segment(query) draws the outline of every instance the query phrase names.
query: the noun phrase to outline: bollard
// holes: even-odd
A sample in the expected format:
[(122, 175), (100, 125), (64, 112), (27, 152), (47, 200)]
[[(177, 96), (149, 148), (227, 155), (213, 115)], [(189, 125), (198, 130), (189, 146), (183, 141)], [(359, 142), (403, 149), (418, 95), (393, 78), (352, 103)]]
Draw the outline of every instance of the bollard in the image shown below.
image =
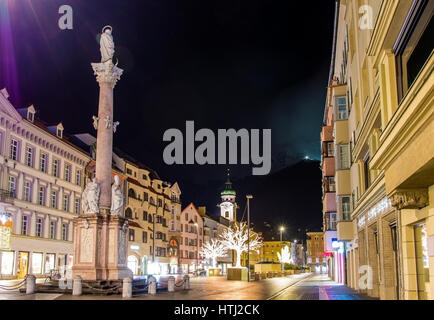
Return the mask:
[(150, 294), (155, 295), (157, 290), (156, 291), (157, 287), (156, 278), (152, 276), (148, 278), (148, 294)]
[(123, 283), (122, 296), (124, 298), (131, 298), (132, 296), (132, 279), (128, 277), (127, 277), (123, 279)]
[(190, 288), (190, 280), (189, 275), (185, 275), (184, 278), (184, 290), (189, 290)]
[(77, 296), (82, 295), (82, 278), (80, 276), (76, 276), (73, 281), (73, 288), (72, 295)]
[(35, 293), (36, 281), (36, 277), (34, 275), (30, 274), (27, 276), (26, 283), (26, 294), (33, 294)]
[(168, 281), (168, 292), (174, 292), (175, 290), (175, 277), (171, 276), (169, 276)]

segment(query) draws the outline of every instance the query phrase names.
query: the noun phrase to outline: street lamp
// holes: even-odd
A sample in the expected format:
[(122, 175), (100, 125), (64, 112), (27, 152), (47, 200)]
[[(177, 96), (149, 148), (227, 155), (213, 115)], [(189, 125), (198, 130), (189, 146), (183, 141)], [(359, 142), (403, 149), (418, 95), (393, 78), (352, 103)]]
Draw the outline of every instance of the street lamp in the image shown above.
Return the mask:
[[(280, 239), (281, 245), (280, 243), (281, 249), (281, 255), (283, 250), (283, 245), (282, 240), (283, 232), (285, 231), (285, 227), (283, 226), (282, 225), (279, 229), (280, 233)], [(281, 261), (281, 272), (283, 272), (284, 266), (284, 265)]]
[(250, 205), (249, 207), (250, 199), (254, 198), (253, 197), (252, 195), (246, 195), (247, 201), (247, 226), (248, 240), (247, 259), (247, 265), (248, 271), (247, 269), (248, 275), (248, 282), (250, 282)]
[(283, 226), (281, 226), (279, 230), (280, 232), (280, 240), (282, 243), (282, 234), (285, 230), (285, 227)]

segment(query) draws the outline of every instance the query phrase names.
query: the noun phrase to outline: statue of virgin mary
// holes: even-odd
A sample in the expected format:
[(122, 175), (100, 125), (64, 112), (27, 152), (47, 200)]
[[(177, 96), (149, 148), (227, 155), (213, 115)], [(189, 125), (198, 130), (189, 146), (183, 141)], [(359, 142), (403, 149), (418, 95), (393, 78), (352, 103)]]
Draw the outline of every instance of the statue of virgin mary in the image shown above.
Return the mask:
[(112, 61), (115, 50), (113, 49), (115, 48), (112, 33), (112, 27), (110, 26), (105, 26), (102, 30), (100, 41), (101, 62), (104, 63), (108, 61)]

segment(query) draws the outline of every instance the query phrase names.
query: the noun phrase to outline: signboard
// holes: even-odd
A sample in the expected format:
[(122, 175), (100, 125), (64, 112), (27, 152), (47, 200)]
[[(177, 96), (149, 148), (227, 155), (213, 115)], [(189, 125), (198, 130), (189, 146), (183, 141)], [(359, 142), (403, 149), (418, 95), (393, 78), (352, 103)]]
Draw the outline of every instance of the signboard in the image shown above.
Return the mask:
[(0, 211), (0, 250), (10, 250), (11, 244), (12, 224), (12, 217), (10, 214), (6, 213), (1, 213)]

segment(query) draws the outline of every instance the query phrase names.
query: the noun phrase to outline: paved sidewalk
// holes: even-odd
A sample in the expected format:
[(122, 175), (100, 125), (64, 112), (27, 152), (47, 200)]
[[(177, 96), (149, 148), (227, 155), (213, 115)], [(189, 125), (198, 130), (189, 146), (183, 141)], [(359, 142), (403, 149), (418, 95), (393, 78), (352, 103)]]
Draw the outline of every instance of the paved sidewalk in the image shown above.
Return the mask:
[[(274, 278), (258, 281), (249, 282), (241, 281), (229, 281), (224, 277), (206, 277), (192, 278), (190, 281), (191, 289), (187, 290), (177, 289), (174, 293), (160, 292), (154, 296), (143, 294), (133, 297), (132, 300), (265, 300), (288, 287), (298, 282), (311, 276), (311, 274), (300, 274), (286, 277)], [(27, 295), (17, 292), (0, 292), (0, 300), (8, 299), (17, 300), (92, 300), (117, 300), (122, 299), (121, 295), (98, 296), (96, 295), (83, 295), (78, 297), (70, 295), (60, 294), (38, 294)]]
[(273, 298), (273, 300), (375, 300), (375, 299), (363, 294), (361, 294), (347, 286), (341, 285), (333, 281), (326, 275), (315, 275), (292, 286)]

